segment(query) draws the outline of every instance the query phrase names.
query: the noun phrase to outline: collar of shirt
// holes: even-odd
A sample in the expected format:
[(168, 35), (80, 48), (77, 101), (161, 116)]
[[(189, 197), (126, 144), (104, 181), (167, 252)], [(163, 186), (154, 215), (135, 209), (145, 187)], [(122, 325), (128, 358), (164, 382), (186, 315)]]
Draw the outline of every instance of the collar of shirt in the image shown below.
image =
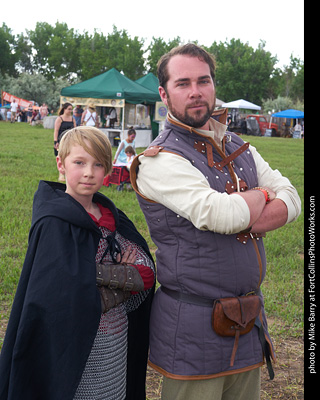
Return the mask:
[[(223, 124), (212, 118), (210, 118), (209, 123), (209, 130), (207, 130), (195, 129), (199, 132), (204, 135), (209, 136), (214, 139), (217, 144), (221, 146), (221, 143), (224, 136), (226, 132), (227, 126), (228, 125)], [(181, 122), (171, 114), (170, 113), (170, 117), (175, 120), (179, 122)]]

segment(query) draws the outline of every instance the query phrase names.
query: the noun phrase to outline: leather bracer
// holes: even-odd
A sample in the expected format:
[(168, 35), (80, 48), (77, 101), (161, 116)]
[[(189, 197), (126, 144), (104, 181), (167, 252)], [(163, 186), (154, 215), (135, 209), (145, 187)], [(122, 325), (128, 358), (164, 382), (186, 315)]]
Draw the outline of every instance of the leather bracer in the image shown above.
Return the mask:
[(102, 264), (98, 263), (96, 266), (96, 282), (98, 286), (104, 286), (108, 288), (113, 290), (120, 289), (124, 291), (144, 291), (144, 283), (140, 274), (134, 266), (123, 264)]
[(130, 292), (127, 292), (122, 290), (118, 290), (108, 289), (107, 287), (103, 286), (98, 286), (98, 289), (100, 293), (101, 305), (101, 312), (104, 313), (124, 302), (130, 298), (131, 296)]

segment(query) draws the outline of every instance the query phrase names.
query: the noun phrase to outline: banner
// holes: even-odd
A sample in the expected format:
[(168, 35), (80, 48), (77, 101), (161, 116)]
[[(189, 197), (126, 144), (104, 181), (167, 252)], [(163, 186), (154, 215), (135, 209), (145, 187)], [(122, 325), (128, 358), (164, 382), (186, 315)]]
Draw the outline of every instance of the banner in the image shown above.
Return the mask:
[(9, 102), (11, 104), (14, 98), (16, 102), (17, 102), (20, 107), (24, 108), (29, 106), (30, 104), (33, 105), (33, 102), (29, 101), (26, 100), (10, 94), (6, 92), (3, 91), (2, 94), (2, 102), (5, 101)]
[(156, 102), (155, 113), (154, 120), (157, 121), (165, 121), (167, 113), (167, 109), (166, 105), (162, 102)]
[(106, 99), (86, 98), (82, 98), (72, 97), (60, 96), (60, 105), (64, 104), (64, 103), (68, 102), (74, 105), (80, 105), (85, 106), (89, 104), (94, 104), (97, 108), (97, 106), (102, 107), (118, 107), (123, 108), (125, 105), (125, 100), (123, 99)]

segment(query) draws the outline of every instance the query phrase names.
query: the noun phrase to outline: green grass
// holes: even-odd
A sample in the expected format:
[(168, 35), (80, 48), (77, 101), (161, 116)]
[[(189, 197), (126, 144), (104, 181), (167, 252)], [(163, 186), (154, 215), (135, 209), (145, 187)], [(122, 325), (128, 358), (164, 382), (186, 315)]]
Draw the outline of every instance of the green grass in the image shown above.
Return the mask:
[(244, 140), (248, 141), (254, 146), (273, 169), (278, 169), (284, 176), (288, 177), (291, 182), (297, 189), (302, 202), (302, 211), (300, 216), (296, 221), (277, 230), (268, 233), (264, 242), (267, 256), (267, 274), (262, 287), (265, 299), (265, 305), (268, 317), (272, 321), (270, 331), (274, 334), (289, 335), (298, 337), (303, 336), (303, 297), (304, 243), (304, 220), (303, 216), (304, 206), (303, 200), (304, 196), (304, 140), (242, 136)]
[[(24, 123), (11, 123), (0, 122), (0, 230), (0, 346), (2, 341), (23, 262), (27, 248), (28, 234), (30, 228), (33, 196), (41, 179), (56, 181), (58, 177), (53, 150), (53, 130), (47, 130), (42, 127), (32, 127)], [(267, 314), (271, 321), (271, 333), (299, 337), (303, 335), (303, 213), (297, 221), (267, 235), (265, 242), (268, 266), (267, 276), (263, 284)], [(256, 147), (272, 168), (278, 169), (292, 181), (303, 202), (303, 185), (304, 173), (303, 169), (304, 147), (304, 140), (244, 136), (242, 137)], [(112, 184), (109, 188), (103, 187), (101, 191), (114, 201), (118, 208), (122, 209), (135, 224), (137, 228), (146, 239), (153, 253), (156, 249), (149, 236), (148, 229), (134, 192), (124, 191), (119, 193)]]

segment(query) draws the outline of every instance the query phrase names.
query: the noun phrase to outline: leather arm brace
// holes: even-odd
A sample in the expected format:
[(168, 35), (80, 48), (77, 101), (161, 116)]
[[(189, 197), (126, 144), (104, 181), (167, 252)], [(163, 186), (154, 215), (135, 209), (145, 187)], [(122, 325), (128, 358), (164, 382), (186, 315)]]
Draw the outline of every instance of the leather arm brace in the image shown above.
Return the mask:
[(117, 290), (109, 289), (104, 286), (98, 286), (98, 289), (100, 293), (101, 305), (101, 312), (104, 313), (124, 302), (130, 298), (131, 296), (130, 292), (128, 292), (121, 290)]
[(137, 269), (130, 265), (122, 264), (102, 264), (98, 263), (96, 266), (96, 282), (98, 286), (105, 286), (112, 290), (120, 289), (124, 291), (134, 291), (138, 292), (144, 290), (144, 283), (140, 274)]

